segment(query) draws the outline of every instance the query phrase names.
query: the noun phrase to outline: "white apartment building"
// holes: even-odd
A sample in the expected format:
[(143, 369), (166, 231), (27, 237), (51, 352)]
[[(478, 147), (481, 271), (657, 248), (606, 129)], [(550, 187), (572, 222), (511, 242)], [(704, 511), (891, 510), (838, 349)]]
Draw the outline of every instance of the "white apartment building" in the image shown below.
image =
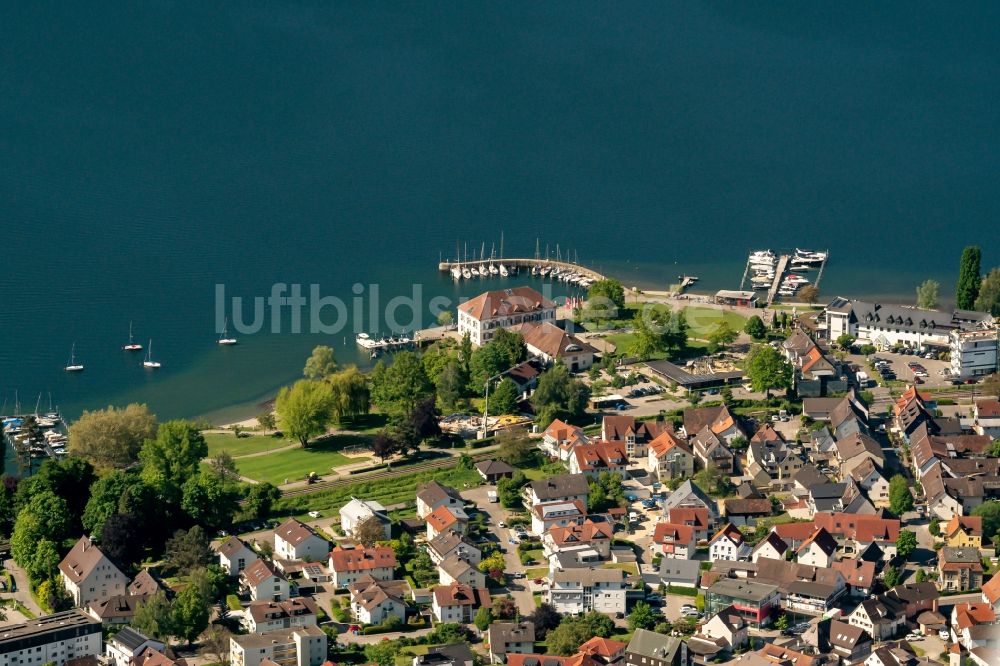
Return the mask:
[(0, 633), (0, 666), (40, 666), (52, 661), (58, 666), (62, 666), (68, 659), (101, 654), (103, 641), (102, 624), (81, 610), (71, 610), (41, 617), (19, 624), (6, 625)]
[(990, 328), (975, 330), (953, 330), (950, 334), (950, 354), (952, 375), (957, 378), (965, 379), (981, 377), (997, 372), (1000, 358), (1000, 341), (997, 328)]
[(530, 287), (523, 286), (502, 290), (488, 291), (458, 306), (458, 331), (460, 336), (468, 334), (472, 343), (477, 346), (488, 343), (493, 337), (497, 329), (508, 328), (531, 322), (539, 323), (544, 322), (554, 323), (556, 316), (556, 304)]
[(595, 611), (612, 614), (626, 611), (626, 585), (624, 572), (618, 569), (569, 568), (551, 572), (549, 578), (548, 600), (560, 614), (574, 614)]
[(327, 635), (317, 626), (306, 626), (293, 629), (268, 632), (259, 634), (233, 635), (230, 641), (230, 661), (233, 666), (258, 666), (266, 659), (274, 662), (281, 666), (321, 666), (326, 659), (327, 651)]

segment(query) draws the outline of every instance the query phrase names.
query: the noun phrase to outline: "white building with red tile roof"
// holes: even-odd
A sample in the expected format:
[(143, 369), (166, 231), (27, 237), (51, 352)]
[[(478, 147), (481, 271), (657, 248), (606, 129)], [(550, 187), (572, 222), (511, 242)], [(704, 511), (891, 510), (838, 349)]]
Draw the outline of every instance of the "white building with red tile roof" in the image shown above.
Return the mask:
[(458, 332), (460, 337), (468, 334), (472, 343), (478, 346), (486, 344), (494, 337), (496, 330), (502, 328), (509, 329), (524, 323), (554, 322), (556, 318), (556, 304), (532, 288), (525, 286), (501, 290), (487, 291), (458, 306)]

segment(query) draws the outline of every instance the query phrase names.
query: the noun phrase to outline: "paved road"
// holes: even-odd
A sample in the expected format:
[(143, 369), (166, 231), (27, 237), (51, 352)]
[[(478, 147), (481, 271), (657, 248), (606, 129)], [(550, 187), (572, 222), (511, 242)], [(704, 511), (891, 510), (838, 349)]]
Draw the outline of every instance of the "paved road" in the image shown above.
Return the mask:
[(43, 615), (45, 614), (32, 597), (30, 593), (30, 585), (26, 573), (15, 563), (13, 559), (9, 559), (4, 562), (4, 568), (11, 573), (17, 587), (17, 591), (14, 594), (6, 593), (2, 596), (5, 598), (13, 598), (19, 601), (29, 610), (37, 615)]
[(496, 487), (490, 485), (485, 485), (461, 492), (462, 497), (468, 501), (474, 502), (478, 508), (486, 513), (489, 517), (490, 529), (495, 534), (506, 551), (505, 556), (506, 570), (509, 582), (507, 588), (523, 616), (533, 612), (535, 607), (532, 594), (528, 587), (528, 579), (513, 580), (509, 575), (513, 573), (523, 573), (527, 568), (521, 564), (518, 556), (517, 547), (506, 542), (511, 535), (510, 530), (498, 527), (498, 523), (507, 520), (508, 512), (497, 503), (489, 503), (486, 493)]

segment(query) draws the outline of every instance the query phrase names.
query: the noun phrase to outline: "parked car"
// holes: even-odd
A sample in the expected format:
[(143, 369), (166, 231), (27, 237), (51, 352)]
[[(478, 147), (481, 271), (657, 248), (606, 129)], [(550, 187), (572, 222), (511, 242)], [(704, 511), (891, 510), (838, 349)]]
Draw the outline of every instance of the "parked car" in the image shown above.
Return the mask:
[(950, 632), (946, 629), (943, 629), (939, 630), (939, 637), (941, 640), (946, 641), (950, 640)]
[(312, 510), (314, 511), (309, 511), (308, 514), (310, 517), (315, 519), (320, 517), (320, 513), (318, 511)]
[(503, 521), (499, 521), (498, 523), (498, 527), (502, 528), (506, 528), (507, 526), (507, 524)]

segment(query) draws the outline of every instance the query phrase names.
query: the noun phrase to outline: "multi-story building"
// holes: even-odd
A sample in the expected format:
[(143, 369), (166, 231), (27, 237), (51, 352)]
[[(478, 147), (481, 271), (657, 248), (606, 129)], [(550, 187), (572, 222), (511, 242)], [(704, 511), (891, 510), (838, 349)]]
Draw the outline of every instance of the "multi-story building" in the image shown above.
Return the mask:
[(634, 633), (625, 650), (625, 666), (682, 666), (688, 664), (688, 656), (687, 645), (678, 637), (666, 635), (643, 629), (637, 629)]
[(365, 576), (382, 581), (392, 580), (397, 561), (393, 549), (387, 546), (376, 546), (369, 548), (360, 547), (352, 549), (336, 548), (329, 553), (328, 567), (335, 587), (342, 588), (347, 586)]
[(275, 556), (282, 559), (297, 560), (321, 561), (325, 559), (330, 547), (330, 543), (309, 526), (293, 518), (289, 518), (275, 529), (274, 533), (275, 547)]
[(488, 628), (486, 641), (489, 646), (490, 662), (496, 664), (505, 663), (507, 653), (529, 654), (534, 651), (535, 629), (534, 624), (530, 622), (493, 622)]
[(780, 594), (778, 586), (741, 579), (724, 578), (712, 585), (706, 592), (706, 615), (711, 616), (724, 610), (731, 606), (747, 623), (752, 628), (762, 628), (770, 625), (773, 613), (780, 609)]
[(244, 621), (249, 633), (260, 633), (313, 625), (317, 625), (317, 607), (313, 599), (306, 597), (295, 597), (282, 601), (259, 601), (250, 603), (244, 614)]
[(669, 430), (665, 430), (648, 444), (647, 469), (657, 477), (661, 482), (680, 477), (690, 477), (694, 472), (694, 456), (687, 444), (683, 442)]
[(103, 553), (88, 537), (84, 536), (80, 538), (59, 565), (59, 569), (64, 586), (76, 605), (86, 608), (95, 602), (106, 600), (112, 596), (125, 594), (129, 579)]
[(475, 588), (459, 583), (435, 587), (432, 592), (432, 611), (436, 620), (439, 622), (472, 623), (478, 610), (482, 606), (489, 606), (491, 602), (490, 593), (484, 588)]
[(644, 460), (648, 453), (648, 443), (654, 439), (665, 429), (672, 426), (669, 422), (663, 419), (644, 421), (637, 421), (634, 416), (620, 415), (607, 415), (602, 418), (601, 440), (612, 442), (624, 442), (627, 456), (631, 459)]
[(51, 662), (61, 666), (68, 660), (88, 656), (96, 656), (102, 654), (102, 623), (79, 610), (70, 610), (33, 619), (23, 623), (6, 625), (0, 633), (0, 666), (39, 666)]
[(962, 379), (980, 377), (998, 372), (998, 366), (1000, 342), (998, 338), (998, 329), (991, 327), (975, 330), (953, 330), (950, 334), (950, 356), (952, 376)]
[(969, 590), (982, 587), (983, 569), (981, 557), (979, 550), (974, 548), (962, 548), (944, 547), (938, 551), (938, 586), (943, 590)]
[(233, 577), (237, 577), (240, 572), (259, 558), (256, 552), (236, 536), (231, 536), (226, 540), (213, 548), (218, 555), (221, 567)]
[(253, 601), (269, 600), (280, 601), (288, 598), (290, 591), (290, 584), (283, 574), (276, 569), (272, 563), (259, 559), (245, 568), (240, 574), (240, 580), (241, 588), (247, 591)]
[(589, 496), (589, 486), (587, 477), (581, 474), (561, 474), (544, 479), (533, 481), (523, 489), (523, 501), (526, 509), (531, 510), (537, 503), (566, 502), (581, 501), (585, 507)]
[(554, 606), (559, 613), (572, 614), (594, 611), (605, 613), (624, 613), (626, 608), (626, 585), (624, 572), (619, 569), (600, 569), (588, 568), (570, 568), (559, 571), (553, 571), (549, 574), (550, 584), (548, 592), (548, 602)]
[(500, 328), (508, 329), (529, 322), (554, 322), (556, 318), (556, 304), (530, 287), (525, 286), (508, 289), (488, 291), (458, 306), (458, 330), (460, 337), (468, 334), (472, 343), (478, 346), (488, 343)]
[(349, 586), (351, 597), (351, 609), (354, 619), (365, 624), (380, 624), (393, 617), (401, 622), (405, 622), (407, 606), (405, 598), (408, 587), (406, 581), (377, 581), (367, 575)]
[(992, 325), (993, 319), (989, 314), (958, 310), (947, 312), (853, 300), (837, 297), (826, 308), (827, 333), (830, 340), (835, 340), (843, 334), (851, 335), (860, 342), (870, 343), (880, 349), (887, 349), (900, 346), (916, 349), (931, 347), (946, 349), (951, 348), (951, 332), (956, 331), (976, 331)]
[(317, 626), (305, 626), (293, 629), (268, 632), (259, 634), (233, 635), (230, 639), (230, 661), (233, 666), (260, 666), (265, 660), (269, 660), (281, 666), (320, 666), (327, 658), (327, 635)]

